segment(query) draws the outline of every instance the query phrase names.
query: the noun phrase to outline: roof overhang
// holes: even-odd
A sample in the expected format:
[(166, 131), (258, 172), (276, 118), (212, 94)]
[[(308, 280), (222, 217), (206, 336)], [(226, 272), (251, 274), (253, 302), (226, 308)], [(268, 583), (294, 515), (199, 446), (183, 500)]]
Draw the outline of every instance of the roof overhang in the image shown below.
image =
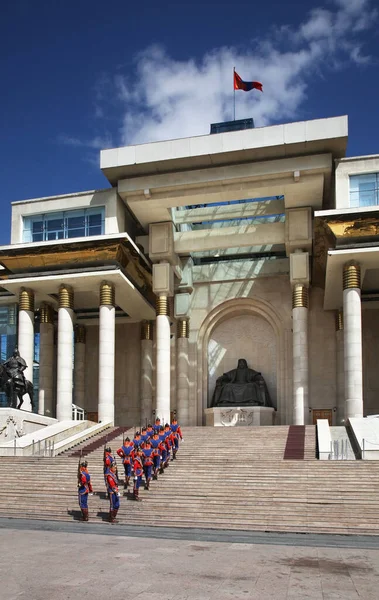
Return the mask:
[(114, 187), (120, 179), (143, 175), (174, 172), (232, 164), (322, 153), (331, 153), (334, 159), (344, 157), (346, 152), (348, 129), (347, 115), (325, 119), (319, 119), (224, 133), (157, 142), (105, 150), (101, 151), (100, 166), (105, 176)]
[(23, 287), (32, 288), (35, 294), (35, 300), (37, 308), (41, 302), (48, 302), (58, 309), (58, 295), (59, 287), (62, 283), (72, 286), (74, 293), (75, 308), (79, 310), (99, 308), (99, 290), (101, 282), (105, 280), (115, 286), (115, 295), (116, 305), (122, 309), (131, 319), (140, 320), (148, 320), (155, 319), (155, 311), (153, 307), (126, 276), (118, 269), (100, 271), (98, 272), (86, 272), (37, 276), (31, 277), (26, 276), (2, 281), (2, 287), (17, 297)]

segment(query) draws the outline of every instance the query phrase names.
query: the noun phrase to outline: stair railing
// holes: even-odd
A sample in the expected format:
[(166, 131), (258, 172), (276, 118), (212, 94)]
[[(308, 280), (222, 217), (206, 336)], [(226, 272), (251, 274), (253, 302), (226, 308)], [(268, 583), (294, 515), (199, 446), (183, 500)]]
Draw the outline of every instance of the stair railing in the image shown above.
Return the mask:
[(329, 460), (348, 460), (348, 440), (341, 440), (335, 440), (330, 442), (330, 451)]

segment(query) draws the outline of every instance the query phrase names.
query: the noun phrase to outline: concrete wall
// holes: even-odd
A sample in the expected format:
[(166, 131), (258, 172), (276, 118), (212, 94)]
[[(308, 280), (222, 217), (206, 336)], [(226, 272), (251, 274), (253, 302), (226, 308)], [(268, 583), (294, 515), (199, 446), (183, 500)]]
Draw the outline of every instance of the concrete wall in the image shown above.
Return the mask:
[(95, 207), (100, 206), (105, 206), (105, 234), (112, 234), (125, 231), (125, 207), (122, 200), (118, 195), (116, 189), (112, 189), (88, 192), (52, 197), (21, 201), (12, 204), (11, 244), (23, 243), (23, 217), (44, 213)]
[(379, 156), (369, 156), (365, 157), (359, 157), (348, 159), (336, 160), (335, 183), (335, 192), (336, 204), (335, 208), (340, 209), (349, 208), (349, 176), (354, 175), (379, 172)]

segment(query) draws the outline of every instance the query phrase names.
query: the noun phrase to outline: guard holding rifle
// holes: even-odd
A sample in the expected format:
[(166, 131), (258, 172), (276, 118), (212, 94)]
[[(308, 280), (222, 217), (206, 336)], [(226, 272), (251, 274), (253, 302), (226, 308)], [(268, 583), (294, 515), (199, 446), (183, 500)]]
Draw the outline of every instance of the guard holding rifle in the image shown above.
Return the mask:
[(109, 520), (113, 524), (116, 520), (116, 516), (120, 506), (120, 495), (118, 487), (118, 483), (116, 473), (116, 466), (114, 461), (113, 463), (107, 471), (106, 474), (106, 483), (110, 501), (110, 505)]

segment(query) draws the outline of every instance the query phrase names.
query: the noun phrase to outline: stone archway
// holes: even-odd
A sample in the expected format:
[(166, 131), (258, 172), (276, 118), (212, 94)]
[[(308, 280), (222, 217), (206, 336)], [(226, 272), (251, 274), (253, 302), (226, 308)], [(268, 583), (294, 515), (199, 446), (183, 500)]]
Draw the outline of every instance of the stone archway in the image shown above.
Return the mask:
[[(226, 330), (222, 326), (225, 322), (235, 319), (239, 319), (243, 317), (252, 317), (255, 323), (261, 322), (261, 328), (271, 332), (275, 346), (276, 373), (269, 383), (271, 387), (270, 393), (275, 384), (276, 400), (278, 411), (278, 422), (283, 424), (286, 420), (288, 384), (286, 376), (288, 369), (287, 364), (289, 353), (286, 349), (287, 344), (284, 327), (280, 316), (270, 303), (258, 298), (238, 298), (224, 302), (213, 309), (204, 320), (200, 328), (198, 338), (198, 358), (197, 362), (198, 370), (197, 402), (198, 422), (203, 422), (204, 410), (207, 406), (209, 392), (208, 347), (213, 335), (219, 330), (224, 336)], [(255, 369), (257, 365), (249, 365)], [(236, 367), (233, 364), (230, 368)], [(214, 378), (214, 373), (210, 376)], [(239, 325), (241, 328), (242, 321)]]

